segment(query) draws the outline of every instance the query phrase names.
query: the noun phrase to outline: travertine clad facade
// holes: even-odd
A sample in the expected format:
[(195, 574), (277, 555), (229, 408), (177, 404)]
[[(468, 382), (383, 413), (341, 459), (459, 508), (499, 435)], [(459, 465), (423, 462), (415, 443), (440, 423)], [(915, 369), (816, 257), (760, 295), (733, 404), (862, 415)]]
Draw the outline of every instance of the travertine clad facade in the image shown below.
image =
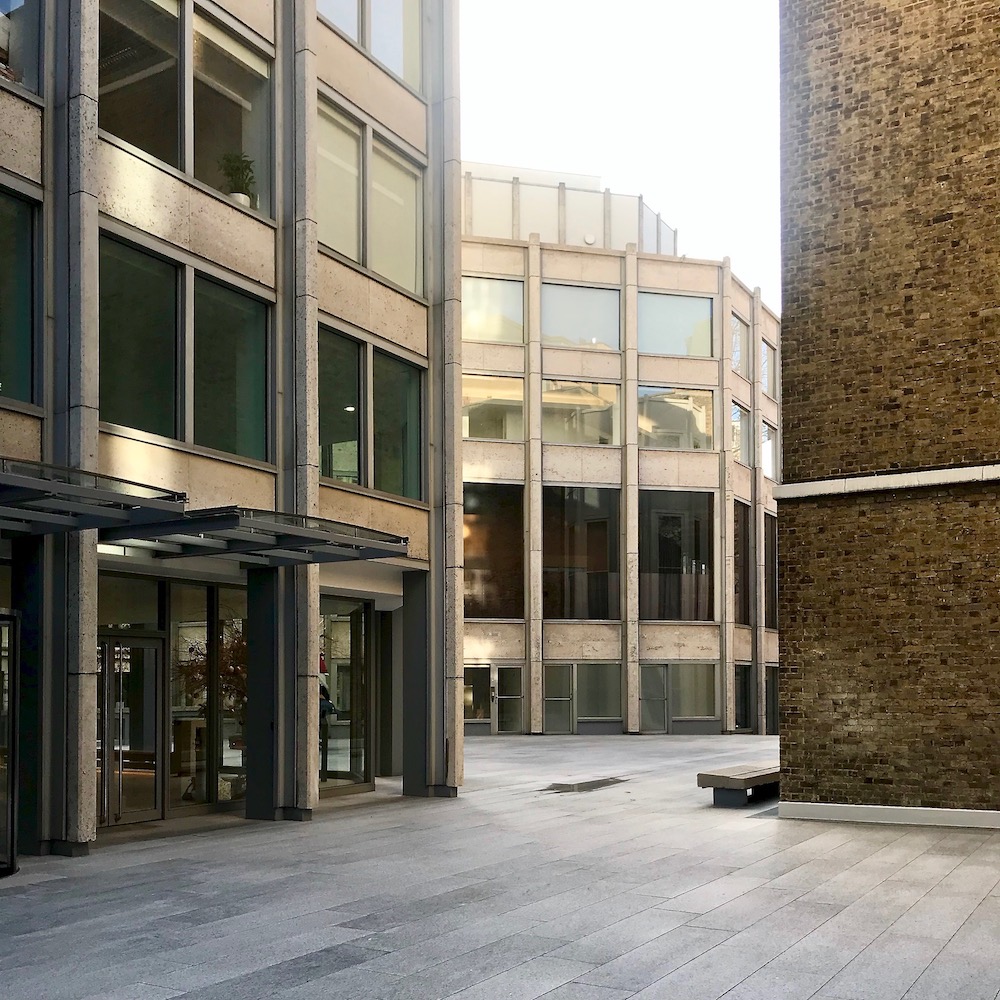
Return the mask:
[(779, 490), (782, 797), (785, 803), (855, 804), (956, 809), (999, 810), (996, 673), (1000, 634), (997, 592), (999, 549), (997, 494), (1000, 412), (997, 406), (1000, 315), (996, 122), (1000, 116), (1000, 10), (987, 0), (862, 3), (804, 0), (782, 3), (783, 419), (783, 486)]

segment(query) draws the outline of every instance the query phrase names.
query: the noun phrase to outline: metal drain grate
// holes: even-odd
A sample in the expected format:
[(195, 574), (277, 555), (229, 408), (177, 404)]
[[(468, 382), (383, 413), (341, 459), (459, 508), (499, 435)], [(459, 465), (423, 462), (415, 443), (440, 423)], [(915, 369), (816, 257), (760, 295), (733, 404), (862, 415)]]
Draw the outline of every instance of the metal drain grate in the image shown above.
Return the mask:
[(566, 793), (587, 792), (625, 782), (630, 779), (615, 777), (610, 777), (573, 783), (554, 783), (542, 790), (559, 794)]

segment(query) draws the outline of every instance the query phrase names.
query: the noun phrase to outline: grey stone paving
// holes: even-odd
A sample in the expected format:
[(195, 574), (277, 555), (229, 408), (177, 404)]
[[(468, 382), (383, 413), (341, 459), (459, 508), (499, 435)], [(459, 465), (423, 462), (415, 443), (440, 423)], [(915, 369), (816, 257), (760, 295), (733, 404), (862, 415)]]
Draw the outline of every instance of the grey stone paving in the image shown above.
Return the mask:
[[(264, 824), (229, 820), (179, 836), (104, 839), (88, 859), (23, 859), (22, 873), (0, 883), (0, 997), (4, 1000), (328, 1000), (532, 999), (807, 1000), (997, 1000), (1000, 983), (1000, 835), (977, 831), (778, 821), (773, 803), (738, 811), (712, 809), (710, 793), (694, 786), (697, 770), (776, 754), (776, 740), (750, 737), (478, 738), (467, 746), (467, 784), (458, 800), (403, 800), (391, 781), (374, 794), (324, 807), (311, 824)], [(594, 791), (556, 794), (542, 788), (608, 777), (628, 779)]]

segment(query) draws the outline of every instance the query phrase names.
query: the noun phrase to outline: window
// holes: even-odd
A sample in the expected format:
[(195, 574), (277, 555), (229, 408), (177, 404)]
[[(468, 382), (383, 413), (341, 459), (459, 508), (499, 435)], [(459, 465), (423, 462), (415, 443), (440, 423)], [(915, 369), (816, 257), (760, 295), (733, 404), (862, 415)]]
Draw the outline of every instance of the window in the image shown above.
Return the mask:
[(541, 302), (541, 339), (546, 346), (620, 350), (620, 292), (616, 289), (597, 288), (544, 283), (542, 287)]
[(777, 479), (777, 429), (766, 422), (762, 422), (761, 445), (761, 466), (765, 476), (772, 479)]
[(764, 521), (765, 591), (765, 628), (778, 629), (778, 544), (777, 517), (765, 513)]
[(705, 357), (712, 357), (712, 298), (644, 292), (638, 292), (638, 349), (640, 353)]
[(465, 615), (469, 618), (525, 619), (523, 487), (519, 485), (485, 484), (466, 484), (464, 495)]
[(375, 489), (409, 498), (420, 499), (422, 495), (421, 472), (421, 371), (410, 364), (375, 350), (373, 368), (373, 472)]
[(178, 283), (176, 266), (102, 235), (100, 242), (99, 312), (100, 318), (100, 414), (102, 420), (167, 437), (177, 436), (177, 376), (176, 372)]
[(735, 458), (740, 462), (746, 465), (750, 465), (751, 457), (750, 413), (740, 405), (733, 403), (731, 413), (731, 447)]
[(321, 327), (319, 333), (318, 366), (320, 475), (350, 483), (361, 484), (362, 457), (361, 344)]
[(638, 443), (641, 448), (688, 450), (711, 450), (713, 446), (713, 395), (712, 391), (648, 386), (639, 385), (638, 390)]
[(545, 486), (543, 490), (543, 612), (545, 619), (620, 620), (619, 577), (619, 491), (615, 489)]
[(317, 0), (317, 13), (337, 27), (353, 40), (366, 47), (379, 62), (415, 89), (419, 89), (421, 82), (421, 63), (420, 0)]
[(778, 375), (776, 361), (776, 349), (766, 342), (762, 342), (761, 349), (761, 380), (763, 391), (772, 397), (777, 397), (777, 381)]
[(495, 342), (520, 344), (524, 342), (523, 319), (523, 282), (489, 278), (463, 277), (462, 282), (462, 335), (464, 339)]
[(199, 276), (195, 279), (194, 300), (194, 442), (199, 445), (260, 460), (267, 459), (267, 310), (264, 304), (241, 293)]
[(620, 387), (610, 384), (542, 380), (542, 438), (544, 442), (555, 444), (620, 445)]
[(732, 350), (732, 364), (733, 370), (747, 379), (751, 378), (750, 367), (750, 328), (748, 324), (733, 312), (731, 316)]
[(38, 90), (40, 39), (40, 0), (0, 0), (0, 78), (19, 84), (31, 90)]
[[(423, 178), (421, 170), (378, 139), (371, 137), (369, 128), (350, 121), (321, 99), (318, 106), (317, 167), (317, 229), (320, 242), (413, 293), (423, 294)], [(370, 201), (366, 203), (363, 194), (370, 184)], [(371, 150), (366, 160), (365, 147)]]
[(523, 379), (485, 375), (462, 375), (462, 430), (463, 438), (524, 441), (523, 396)]
[(716, 697), (716, 685), (717, 665), (712, 663), (687, 663), (683, 664), (671, 664), (673, 713), (673, 718), (717, 718)]
[(639, 490), (639, 600), (640, 620), (684, 621), (712, 621), (714, 616), (713, 511), (713, 496), (709, 493), (651, 490)]
[(735, 728), (742, 730), (754, 730), (756, 726), (756, 688), (752, 663), (737, 663), (735, 667)]
[(609, 662), (582, 662), (577, 665), (577, 719), (622, 719), (621, 675), (621, 667), (619, 663)]
[(622, 718), (621, 665), (616, 662), (585, 662), (574, 663), (545, 663), (543, 671), (543, 727), (545, 733), (599, 732), (620, 731), (619, 725), (608, 728), (608, 723), (619, 723)]
[(751, 583), (752, 579), (751, 516), (751, 506), (735, 500), (734, 505), (734, 609), (735, 623), (743, 625), (751, 625)]
[[(32, 204), (0, 191), (0, 396), (29, 402), (33, 400), (34, 348), (34, 270), (35, 265), (33, 211)], [(0, 16), (0, 30), (4, 22)]]
[[(190, 62), (181, 59), (186, 47), (182, 39), (181, 0), (100, 0), (99, 127), (168, 164), (191, 173), (198, 180), (231, 197), (236, 203), (271, 214), (272, 119), (271, 59), (246, 45), (206, 16), (194, 15)], [(188, 159), (185, 122), (193, 122), (193, 159)]]
[(666, 664), (644, 664), (639, 665), (640, 683), (640, 731), (644, 733), (664, 733), (668, 731), (668, 677)]

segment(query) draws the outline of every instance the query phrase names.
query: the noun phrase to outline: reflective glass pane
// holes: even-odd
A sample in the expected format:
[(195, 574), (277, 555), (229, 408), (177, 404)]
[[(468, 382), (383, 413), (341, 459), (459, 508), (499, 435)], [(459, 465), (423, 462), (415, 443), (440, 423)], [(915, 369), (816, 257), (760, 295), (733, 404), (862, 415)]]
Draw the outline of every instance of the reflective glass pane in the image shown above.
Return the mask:
[(732, 357), (732, 369), (746, 378), (750, 379), (750, 326), (734, 313), (731, 317)]
[(317, 181), (316, 196), (318, 241), (356, 261), (361, 260), (361, 133), (358, 127), (335, 112), (321, 100), (318, 105), (317, 151)]
[(734, 544), (733, 548), (734, 566), (733, 570), (734, 592), (734, 615), (736, 624), (751, 625), (752, 564), (751, 547), (751, 506), (739, 501), (734, 501)]
[(374, 433), (374, 487), (385, 492), (416, 499), (421, 498), (421, 413), (420, 370), (400, 360), (377, 351), (374, 355), (373, 389), (374, 395), (373, 429)]
[(638, 447), (649, 448), (690, 450), (711, 450), (713, 446), (714, 411), (713, 406), (714, 395), (711, 391), (647, 386), (638, 386)]
[(37, 91), (40, 48), (41, 0), (0, 0), (0, 78), (20, 84), (29, 89)]
[(179, 0), (100, 0), (99, 81), (99, 124), (101, 128), (175, 167), (180, 166), (179, 65)]
[(617, 289), (551, 284), (542, 284), (541, 309), (542, 343), (548, 346), (588, 348), (602, 350), (620, 350), (620, 295)]
[(207, 19), (195, 16), (193, 41), (194, 163), (195, 177), (219, 191), (229, 194), (238, 203), (271, 214), (271, 148), (272, 144), (270, 63), (268, 59), (242, 44)]
[(29, 203), (0, 192), (0, 395), (28, 402), (32, 401), (34, 342), (34, 273), (33, 208)]
[(577, 719), (594, 718), (621, 718), (621, 672), (619, 663), (596, 663), (582, 662), (577, 665)]
[(423, 289), (422, 177), (419, 170), (377, 142), (373, 145), (371, 169), (371, 203), (369, 207), (369, 225), (368, 267), (408, 290), (420, 294)]
[(667, 668), (665, 664), (640, 664), (640, 700), (664, 700), (667, 696), (666, 680), (667, 676)]
[(772, 515), (764, 514), (765, 540), (765, 627), (776, 629), (778, 625), (778, 581), (777, 577), (778, 563), (778, 545), (777, 518)]
[(114, 693), (117, 731), (114, 735), (117, 741), (120, 799), (119, 814), (153, 811), (158, 807), (157, 780), (159, 689), (156, 649), (114, 643), (115, 688)]
[(735, 664), (735, 725), (737, 729), (754, 729), (756, 724), (755, 711), (756, 696), (752, 664)]
[(764, 341), (761, 346), (761, 380), (763, 391), (773, 397), (777, 397), (777, 381), (776, 350)]
[(639, 594), (640, 616), (642, 620), (709, 621), (714, 619), (713, 496), (709, 493), (656, 490), (639, 490)]
[(13, 729), (13, 710), (14, 706), (13, 689), (13, 627), (8, 621), (0, 622), (0, 871), (14, 863), (12, 838), (11, 811), (13, 795), (13, 770), (10, 765), (14, 736)]
[(194, 387), (195, 443), (222, 451), (262, 460), (267, 458), (267, 366), (267, 309), (264, 303), (197, 276), (195, 284), (195, 383)]
[(544, 733), (549, 734), (567, 734), (572, 732), (571, 701), (567, 700), (545, 700), (544, 705)]
[(774, 427), (766, 423), (762, 423), (761, 448), (761, 466), (765, 476), (772, 479), (776, 479), (777, 469), (777, 432)]
[(716, 717), (716, 664), (705, 663), (703, 664), (671, 664), (670, 669), (672, 677), (672, 714), (674, 718)]
[(498, 670), (498, 694), (500, 698), (522, 697), (522, 668), (518, 666), (500, 666)]
[(542, 438), (544, 442), (557, 444), (620, 445), (620, 386), (611, 384), (542, 380)]
[(159, 583), (154, 579), (138, 577), (117, 576), (101, 573), (98, 579), (98, 628), (102, 631), (123, 629), (156, 631), (160, 626)]
[(465, 487), (463, 528), (465, 573), (465, 615), (470, 618), (524, 618), (524, 552), (523, 487), (519, 485), (467, 483)]
[(751, 461), (750, 415), (748, 411), (734, 402), (731, 412), (731, 433), (732, 439), (731, 446), (735, 459), (748, 466)]
[(638, 349), (640, 353), (706, 357), (712, 357), (712, 302), (711, 298), (640, 292), (638, 296)]
[(317, 0), (316, 7), (317, 13), (327, 19), (355, 41), (359, 40), (359, 0)]
[(209, 713), (210, 689), (208, 630), (208, 587), (176, 584), (171, 587), (170, 614), (171, 649), (170, 682), (170, 751), (169, 804), (173, 808), (211, 801), (208, 784)]
[(523, 396), (523, 379), (484, 375), (462, 375), (462, 429), (464, 438), (524, 441)]
[(490, 721), (491, 716), (490, 675), (490, 667), (472, 667), (466, 666), (464, 672), (464, 718), (468, 721)]
[(522, 710), (522, 698), (518, 697), (501, 697), (497, 704), (497, 728), (499, 733), (523, 733)]
[(373, 0), (369, 7), (371, 19), (370, 30), (371, 52), (378, 60), (417, 90), (421, 85), (421, 63), (420, 0)]
[(523, 282), (486, 278), (464, 277), (462, 281), (462, 335), (464, 339), (520, 344), (524, 341), (523, 322)]
[(562, 698), (569, 699), (572, 695), (572, 664), (546, 664), (544, 668), (544, 677), (545, 687), (544, 694), (545, 698)]
[(246, 633), (247, 600), (245, 591), (232, 588), (219, 588), (218, 679), (218, 729), (220, 740), (218, 751), (218, 801), (242, 800), (246, 791), (247, 685), (247, 657), (248, 649)]
[(319, 372), (318, 376), (320, 475), (356, 484), (361, 482), (361, 389), (360, 383), (361, 344), (326, 329), (319, 328)]
[(666, 702), (662, 700), (640, 700), (640, 731), (644, 733), (660, 733), (665, 732), (667, 727)]
[(358, 784), (370, 780), (368, 767), (370, 666), (367, 637), (369, 628), (367, 606), (361, 601), (322, 597), (320, 607), (322, 628), (319, 692), (320, 738), (320, 787), (342, 784)]
[(177, 270), (176, 266), (103, 236), (100, 241), (100, 415), (102, 420), (167, 437), (176, 437)]

